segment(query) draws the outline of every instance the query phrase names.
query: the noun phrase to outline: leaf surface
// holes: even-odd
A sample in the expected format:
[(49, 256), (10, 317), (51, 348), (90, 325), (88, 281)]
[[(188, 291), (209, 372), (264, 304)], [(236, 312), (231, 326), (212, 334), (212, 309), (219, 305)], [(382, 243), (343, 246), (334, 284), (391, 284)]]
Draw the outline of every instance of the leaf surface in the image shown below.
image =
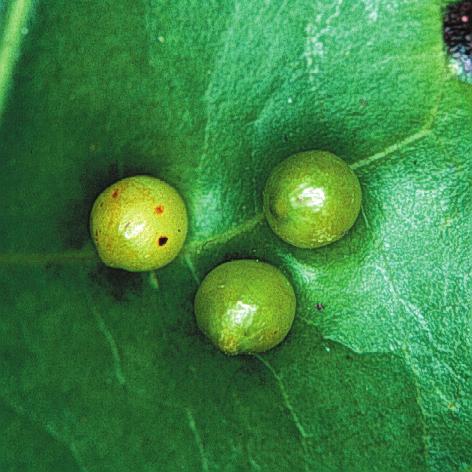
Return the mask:
[[(23, 45), (0, 128), (2, 208), (0, 251), (0, 416), (7, 432), (0, 440), (0, 470), (140, 471), (173, 470), (234, 471), (457, 471), (472, 464), (471, 431), (472, 414), (471, 264), (472, 231), (471, 212), (472, 88), (451, 74), (442, 45), (442, 1), (372, 0), (217, 1), (113, 0), (97, 2), (41, 1)], [(297, 293), (297, 318), (288, 339), (279, 347), (261, 356), (230, 358), (216, 351), (195, 328), (192, 304), (198, 283), (212, 267), (233, 257), (256, 257), (277, 265), (292, 279)], [(105, 268), (95, 256), (88, 233), (88, 213), (97, 194), (115, 179), (146, 172), (174, 184), (188, 202), (191, 232), (181, 257), (158, 273), (132, 274)], [(315, 251), (296, 250), (277, 239), (261, 218), (262, 189), (271, 169), (287, 155), (307, 149), (327, 149), (345, 159), (358, 174), (364, 191), (362, 214), (352, 231), (341, 241)], [(26, 446), (21, 456), (10, 451), (20, 443)]]

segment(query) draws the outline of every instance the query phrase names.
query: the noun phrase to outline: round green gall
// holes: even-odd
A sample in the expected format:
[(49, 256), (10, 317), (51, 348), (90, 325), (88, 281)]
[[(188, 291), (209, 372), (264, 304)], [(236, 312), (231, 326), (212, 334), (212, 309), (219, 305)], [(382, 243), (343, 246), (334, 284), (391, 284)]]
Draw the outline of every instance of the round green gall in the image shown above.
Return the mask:
[(288, 243), (300, 248), (317, 248), (339, 240), (354, 224), (360, 212), (362, 195), (358, 178), (345, 162), (333, 154), (325, 151), (309, 151), (293, 155), (277, 165), (267, 181), (264, 192), (264, 213), (271, 228), (279, 237)]
[(119, 180), (104, 190), (95, 201), (90, 215), (90, 231), (100, 257), (107, 266), (135, 272), (153, 270), (164, 266), (173, 260), (181, 250), (186, 237), (188, 223), (185, 204), (176, 190), (162, 180), (148, 176), (140, 175)]
[(203, 333), (223, 352), (231, 355), (262, 352), (275, 347), (286, 337), (294, 320), (296, 305), (295, 293), (290, 283), (280, 270), (269, 264), (253, 260), (236, 260), (219, 265), (208, 274), (200, 285), (195, 298), (195, 312), (197, 324)]

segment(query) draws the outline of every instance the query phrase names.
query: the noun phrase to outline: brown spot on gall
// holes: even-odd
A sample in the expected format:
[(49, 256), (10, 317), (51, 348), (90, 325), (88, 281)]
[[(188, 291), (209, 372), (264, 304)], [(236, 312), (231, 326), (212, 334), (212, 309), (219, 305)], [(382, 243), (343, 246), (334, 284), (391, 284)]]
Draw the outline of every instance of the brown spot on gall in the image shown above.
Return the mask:
[(162, 214), (164, 211), (164, 207), (163, 205), (159, 205), (155, 207), (155, 213), (158, 215)]
[(167, 243), (168, 239), (168, 238), (164, 236), (160, 236), (158, 240), (158, 244), (159, 246), (163, 246)]
[(113, 199), (114, 198), (117, 198), (119, 194), (119, 189), (115, 189), (112, 194)]

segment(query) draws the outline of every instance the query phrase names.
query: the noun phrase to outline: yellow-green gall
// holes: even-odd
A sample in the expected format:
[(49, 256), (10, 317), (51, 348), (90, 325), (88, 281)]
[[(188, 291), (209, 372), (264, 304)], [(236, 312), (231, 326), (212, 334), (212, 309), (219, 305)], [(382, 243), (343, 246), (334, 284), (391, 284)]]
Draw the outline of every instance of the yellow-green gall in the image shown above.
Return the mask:
[(281, 271), (269, 264), (253, 260), (236, 260), (219, 265), (208, 274), (200, 285), (195, 298), (195, 312), (197, 324), (203, 333), (224, 353), (232, 355), (267, 351), (277, 345), (286, 337), (294, 320), (296, 305), (295, 293), (291, 284)]
[(339, 240), (354, 224), (360, 212), (362, 195), (358, 178), (345, 162), (335, 155), (325, 151), (310, 151), (296, 154), (282, 161), (273, 171), (266, 184), (264, 192), (264, 213), (271, 228), (281, 239), (299, 248), (317, 248)]
[(90, 231), (100, 257), (107, 266), (135, 272), (153, 270), (164, 266), (173, 260), (181, 250), (186, 237), (188, 224), (186, 206), (178, 193), (172, 186), (159, 179), (143, 175), (121, 179), (105, 189), (98, 197), (93, 206), (90, 218)]

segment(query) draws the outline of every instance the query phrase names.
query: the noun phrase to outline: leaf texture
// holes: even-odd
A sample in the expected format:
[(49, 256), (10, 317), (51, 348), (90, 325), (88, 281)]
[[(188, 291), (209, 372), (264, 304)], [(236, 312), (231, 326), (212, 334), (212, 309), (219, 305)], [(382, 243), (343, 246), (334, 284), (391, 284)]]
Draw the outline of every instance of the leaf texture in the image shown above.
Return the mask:
[[(0, 226), (0, 417), (4, 432), (0, 441), (0, 469), (11, 471), (287, 471), (459, 471), (472, 465), (471, 309), (472, 183), (472, 89), (450, 71), (442, 40), (442, 1), (420, 0), (309, 0), (224, 1), (108, 0), (97, 2), (53, 0), (39, 2), (14, 74), (0, 128), (1, 186), (4, 196)], [(281, 346), (261, 356), (230, 358), (216, 351), (196, 329), (192, 304), (198, 283), (209, 270), (226, 259), (256, 257), (279, 266), (293, 281), (299, 305), (293, 330)], [(88, 215), (95, 197), (110, 182), (135, 173), (149, 173), (176, 185), (189, 206), (191, 234), (179, 259), (158, 273), (133, 274), (104, 268), (94, 253), (88, 233)], [(271, 169), (287, 155), (307, 149), (327, 149), (345, 159), (358, 174), (364, 192), (362, 214), (352, 231), (339, 242), (315, 251), (297, 250), (278, 240), (261, 218), (262, 190)]]

